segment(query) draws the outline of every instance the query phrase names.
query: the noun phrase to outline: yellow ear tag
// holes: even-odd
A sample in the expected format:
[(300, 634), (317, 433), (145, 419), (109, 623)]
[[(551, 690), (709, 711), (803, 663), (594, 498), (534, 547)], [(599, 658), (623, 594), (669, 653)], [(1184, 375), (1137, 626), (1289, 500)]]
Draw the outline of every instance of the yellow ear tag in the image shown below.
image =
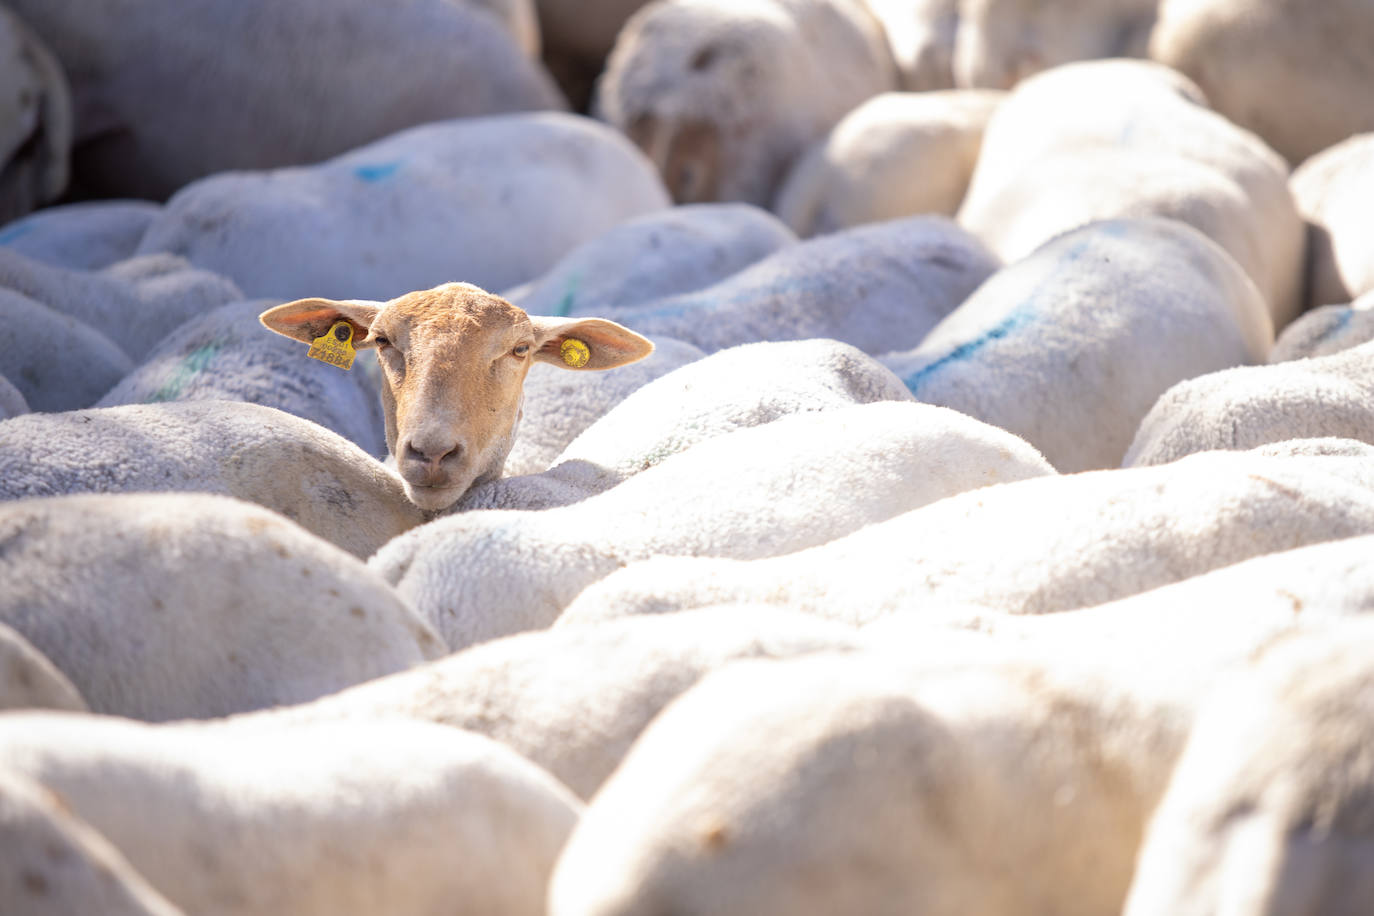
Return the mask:
[(562, 342), (560, 349), (563, 360), (568, 365), (575, 368), (580, 368), (586, 365), (590, 357), (590, 351), (588, 347), (583, 341), (569, 337)]
[(345, 370), (350, 369), (356, 355), (352, 342), (353, 330), (349, 322), (341, 320), (334, 323), (328, 332), (314, 340), (308, 352), (310, 358), (320, 360)]

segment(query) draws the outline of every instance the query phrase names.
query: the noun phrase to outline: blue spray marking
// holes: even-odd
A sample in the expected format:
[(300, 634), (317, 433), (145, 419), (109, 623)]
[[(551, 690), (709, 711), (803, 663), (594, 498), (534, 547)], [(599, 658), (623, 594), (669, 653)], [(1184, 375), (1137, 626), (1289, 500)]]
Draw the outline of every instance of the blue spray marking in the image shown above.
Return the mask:
[(973, 339), (958, 345), (947, 354), (902, 377), (903, 383), (915, 396), (920, 385), (945, 367), (973, 356), (989, 345), (1032, 323), (1038, 311), (1039, 301), (1047, 290), (1061, 280), (1090, 247), (1096, 235), (1103, 234), (1113, 237), (1120, 237), (1125, 234), (1125, 227), (1118, 225), (1103, 225), (1087, 233), (1057, 259), (1054, 269), (1048, 271), (1031, 292), (996, 325)]
[(1333, 324), (1322, 331), (1312, 342), (1315, 344), (1324, 342), (1341, 332), (1349, 325), (1352, 319), (1354, 310), (1347, 306), (1337, 317)]
[(0, 231), (0, 245), (7, 245), (28, 234), (33, 231), (33, 226), (31, 222), (23, 221), (14, 223)]
[(178, 399), (188, 385), (195, 377), (206, 369), (217, 354), (223, 349), (224, 345), (221, 341), (213, 341), (197, 348), (183, 358), (180, 364), (174, 368), (165, 382), (147, 397), (144, 403), (153, 403), (170, 401)]
[(565, 317), (569, 316), (576, 299), (576, 295), (581, 279), (580, 274), (573, 273), (567, 282), (564, 293), (553, 311), (553, 317)]
[(375, 183), (386, 179), (394, 175), (401, 167), (402, 163), (398, 161), (358, 166), (354, 168), (354, 175), (367, 183)]

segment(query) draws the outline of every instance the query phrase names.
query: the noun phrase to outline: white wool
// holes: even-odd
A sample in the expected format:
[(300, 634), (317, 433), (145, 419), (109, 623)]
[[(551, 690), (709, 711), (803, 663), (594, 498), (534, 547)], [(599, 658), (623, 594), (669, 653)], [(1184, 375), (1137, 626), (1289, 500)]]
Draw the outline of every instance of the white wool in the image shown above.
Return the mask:
[(0, 502), (0, 539), (7, 547), (0, 559), (0, 620), (20, 633), (68, 677), (92, 710), (150, 720), (213, 716), (312, 699), (444, 654), (440, 638), (378, 577), (367, 570), (360, 561), (271, 511), (235, 500), (199, 494), (117, 494)]
[(1214, 449), (1246, 449), (1267, 443), (1299, 438), (1344, 437), (1374, 444), (1374, 343), (1367, 343), (1326, 356), (1216, 372), (1182, 382), (1165, 392), (1143, 420), (1122, 462), (1125, 466), (1162, 464), (1192, 453)]
[(559, 623), (677, 610), (727, 602), (783, 604), (842, 621), (861, 624), (891, 613), (915, 614), (939, 605), (975, 605), (996, 613), (1042, 614), (1101, 604), (1256, 556), (1374, 531), (1374, 464), (1366, 457), (1277, 457), (1239, 452), (1211, 452), (1158, 467), (1100, 471), (1028, 480), (961, 494), (868, 527), (825, 545), (780, 557), (750, 561), (674, 557), (635, 563), (585, 590), (565, 611)]
[(111, 389), (95, 406), (112, 407), (129, 404), (215, 400), (242, 401), (282, 410), (324, 426), (375, 457), (387, 454), (374, 351), (359, 353), (352, 369), (347, 371), (307, 356), (305, 347), (283, 336), (264, 333), (258, 316), (276, 300), (255, 300), (230, 303), (186, 322), (156, 344), (144, 358), (142, 364)]
[(237, 287), (227, 278), (193, 267), (182, 258), (166, 254), (148, 255), (120, 261), (98, 272), (57, 267), (24, 256), (0, 247), (0, 285), (77, 319), (104, 334), (134, 360), (139, 361), (168, 334), (183, 324), (217, 307), (243, 298)]
[(455, 911), (523, 916), (542, 915), (545, 887), (559, 849), (579, 816), (581, 804), (548, 774), (493, 741), (460, 730), (416, 721), (343, 722), (276, 727), (256, 722), (153, 726), (105, 717), (44, 714), (0, 715), (0, 771), (14, 772), (60, 795), (72, 812), (108, 838), (143, 876), (173, 903), (198, 916), (420, 916)]
[(1059, 236), (1029, 256), (997, 273), (927, 335), (918, 348), (882, 358), (920, 401), (948, 406), (1013, 432), (1033, 444), (1062, 472), (1118, 466), (1139, 423), (1162, 393), (1184, 379), (1241, 364), (1262, 362), (1273, 342), (1269, 313), (1251, 282), (1224, 251), (1190, 227), (1165, 219), (1101, 221)]
[(1350, 135), (1374, 129), (1374, 97), (1366, 89), (1374, 80), (1374, 58), (1368, 51), (1374, 44), (1374, 20), (1366, 0), (1232, 0), (1162, 0), (1149, 56), (1194, 78), (1218, 112), (1259, 135), (1294, 165)]
[(1333, 305), (1319, 306), (1305, 313), (1284, 329), (1276, 341), (1268, 359), (1271, 364), (1306, 358), (1325, 356), (1355, 347), (1374, 339), (1374, 289), (1349, 305)]
[(808, 616), (771, 608), (731, 607), (518, 634), (474, 647), (417, 668), (363, 684), (308, 704), (253, 715), (268, 722), (312, 722), (332, 719), (417, 718), (474, 731), (496, 739), (546, 769), (582, 798), (589, 798), (616, 767), (639, 733), (667, 704), (709, 672), (737, 658), (778, 658), (860, 645), (860, 639), (852, 629)]
[(74, 120), (73, 102), (66, 78), (59, 63), (37, 34), (7, 8), (0, 7), (0, 84), (7, 88), (0, 100), (0, 224), (4, 224), (57, 198), (67, 186)]
[(34, 708), (85, 711), (87, 706), (69, 679), (19, 633), (9, 626), (0, 624), (0, 710)]
[(706, 441), (598, 495), (570, 505), (538, 512), (469, 512), (430, 523), (390, 542), (368, 562), (456, 648), (515, 632), (549, 626), (582, 589), (628, 563), (658, 555), (751, 558), (774, 556), (821, 544), (897, 514), (956, 493), (1006, 481), (1053, 474), (1053, 470), (1026, 442), (949, 410), (902, 403), (878, 403), (788, 417)]
[(0, 374), (0, 420), (7, 419), (30, 412), (27, 403), (22, 393), (4, 376)]
[(913, 401), (909, 392), (889, 370), (852, 347), (829, 339), (745, 345), (724, 350), (688, 364), (636, 390), (576, 438), (554, 462), (549, 473), (494, 483), (495, 490), (483, 500), (523, 500), (518, 491), (542, 477), (556, 488), (587, 495), (600, 492), (703, 441), (735, 430), (766, 424), (782, 416), (880, 401)]
[(797, 241), (795, 235), (769, 212), (744, 203), (682, 205), (661, 210), (623, 222), (573, 249), (544, 274), (522, 287), (502, 293), (505, 298), (534, 315), (593, 315), (615, 319), (619, 310), (652, 300), (709, 286)]
[(1374, 132), (1351, 137), (1312, 156), (1292, 174), (1290, 186), (1299, 210), (1308, 223), (1309, 239), (1307, 303), (1310, 308), (1346, 302), (1374, 292), (1374, 254), (1369, 243), (1371, 224), (1368, 202), (1374, 198)]
[(213, 0), (158, 0), (129, 6), (90, 5), (89, 0), (10, 0), (9, 5), (47, 42), (72, 79), (79, 155), (75, 177), (85, 191), (98, 196), (164, 198), (194, 179), (227, 169), (266, 168), (322, 160), (412, 125), (445, 119), (563, 106), (548, 77), (510, 39), (493, 16), (452, 0), (400, 0), (380, 5), (370, 0), (238, 0), (227, 7)]
[[(655, 350), (646, 358), (612, 372), (569, 372), (541, 362), (533, 364), (525, 380), (522, 413), (513, 446), (504, 464), (505, 477), (542, 473), (548, 469), (573, 440), (637, 389), (650, 382), (704, 356), (701, 350), (689, 344), (669, 338), (655, 336)], [(483, 502), (482, 486), (499, 486), (499, 481), (480, 486), (464, 495), (463, 508), (476, 508)]]
[(383, 300), (460, 278), (487, 289), (505, 289), (544, 272), (572, 248), (621, 221), (666, 206), (668, 199), (650, 164), (624, 137), (590, 119), (555, 113), (456, 119), (412, 128), (314, 166), (217, 175), (188, 185), (171, 199), (143, 239), (139, 252), (169, 251), (233, 279), (249, 297), (364, 299)]
[(883, 93), (857, 106), (795, 162), (777, 195), (774, 207), (785, 222), (804, 237), (832, 232), (864, 223), (921, 214), (956, 215), (978, 158), (984, 127), (1004, 94), (985, 91)]
[(921, 92), (954, 88), (953, 64), (959, 19), (959, 0), (866, 0), (866, 4), (882, 26), (900, 78), (900, 89), (909, 92)]
[(98, 270), (132, 256), (146, 230), (161, 209), (160, 205), (150, 201), (116, 200), (112, 201), (91, 201), (47, 207), (0, 228), (0, 245), (25, 257), (58, 267), (82, 270)]
[(627, 134), (653, 159), (676, 203), (735, 199), (766, 206), (791, 161), (857, 103), (875, 94), (897, 88), (897, 74), (879, 23), (859, 0), (660, 0), (641, 9), (623, 26), (599, 82), (594, 107), (598, 115)]
[(182, 916), (181, 912), (153, 889), (109, 842), (72, 813), (60, 795), (15, 773), (0, 770), (0, 900), (4, 900), (6, 916), (71, 916), (75, 914), (99, 914), (103, 916)]
[(913, 912), (938, 916), (1050, 913), (1089, 916), (1116, 912), (1130, 879), (1135, 846), (1180, 740), (1176, 716), (1118, 672), (1080, 659), (1051, 664), (1003, 657), (989, 650), (913, 660), (910, 652), (856, 652), (778, 661), (740, 661), (709, 675), (656, 718), (591, 802), (558, 862), (550, 891), (549, 916), (622, 916), (650, 912), (762, 916)]
[(459, 0), (468, 8), (481, 11), (493, 17), (527, 57), (538, 60), (541, 49), (541, 40), (535, 0)]
[(185, 491), (223, 494), (259, 504), (287, 516), (311, 532), (360, 557), (366, 557), (396, 535), (423, 521), (421, 511), (409, 502), (395, 473), (344, 439), (315, 424), (269, 407), (230, 401), (185, 401), (113, 407), (53, 414), (28, 414), (0, 423), (0, 499), (14, 499), (82, 493)]
[(1369, 763), (1368, 736), (1374, 725), (1374, 620), (1344, 620), (1274, 642), (1252, 665), (1215, 693), (1201, 712), (1166, 793), (1151, 822), (1125, 911), (1126, 916), (1200, 916), (1222, 912), (1238, 914), (1353, 916), (1367, 912), (1374, 890), (1370, 813), (1374, 808), (1374, 778)]
[(830, 338), (852, 344), (865, 352), (878, 353), (915, 346), (939, 320), (952, 311), (1001, 265), (975, 237), (941, 216), (918, 216), (850, 229), (790, 246), (709, 287), (617, 312), (616, 320), (648, 336), (662, 334), (691, 343), (709, 352), (750, 342)]
[(1067, 65), (1044, 73), (1018, 87), (995, 112), (985, 131), (981, 155), (958, 218), (1006, 261), (1020, 258), (1053, 236), (1095, 219), (1154, 216), (1174, 218), (1194, 226), (1228, 251), (1255, 282), (1268, 303), (1276, 327), (1282, 327), (1302, 310), (1303, 226), (1288, 187), (1287, 164), (1264, 143), (1207, 108), (1198, 90), (1186, 79), (1158, 65), (1141, 61), (1113, 60)]
[(1008, 89), (1039, 71), (1075, 61), (1099, 58), (1145, 57), (1159, 0), (959, 0), (953, 71), (955, 86), (974, 88)]
[(121, 348), (103, 333), (79, 320), (11, 290), (0, 288), (0, 322), (14, 334), (22, 328), (23, 345), (0, 348), (0, 372), (20, 393), (29, 408), (36, 411), (62, 411), (90, 406), (133, 368), (133, 363)]

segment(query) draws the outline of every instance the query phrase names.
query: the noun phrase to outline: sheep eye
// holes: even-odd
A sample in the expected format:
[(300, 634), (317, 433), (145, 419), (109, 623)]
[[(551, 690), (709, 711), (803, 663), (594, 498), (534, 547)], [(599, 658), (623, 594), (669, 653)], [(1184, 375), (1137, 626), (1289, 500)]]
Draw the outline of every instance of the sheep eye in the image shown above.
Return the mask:
[(526, 344), (522, 344), (515, 347), (512, 352), (513, 355), (518, 358), (523, 358), (530, 351), (530, 345)]
[(374, 341), (380, 349), (391, 345), (389, 338), (382, 336), (375, 336)]

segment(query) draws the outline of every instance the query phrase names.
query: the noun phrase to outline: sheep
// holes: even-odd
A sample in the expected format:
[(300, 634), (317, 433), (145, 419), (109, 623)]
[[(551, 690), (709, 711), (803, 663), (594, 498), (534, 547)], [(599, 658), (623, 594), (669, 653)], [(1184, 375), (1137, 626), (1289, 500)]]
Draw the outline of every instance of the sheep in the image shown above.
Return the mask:
[(558, 861), (550, 886), (549, 916), (616, 916), (669, 910), (682, 914), (930, 914), (1050, 913), (1085, 916), (1117, 912), (1130, 880), (1133, 855), (1152, 802), (1161, 794), (1177, 729), (1169, 710), (1116, 671), (1067, 657), (1054, 666), (987, 653), (915, 663), (909, 656), (872, 651), (818, 654), (781, 661), (742, 660), (706, 676), (651, 723), (589, 805)]
[(228, 8), (213, 0), (152, 0), (131, 8), (92, 6), (85, 0), (10, 0), (9, 5), (45, 40), (71, 76), (76, 118), (74, 181), (88, 196), (164, 198), (197, 178), (228, 169), (263, 169), (325, 159), (412, 125), (449, 118), (562, 107), (564, 103), (546, 75), (519, 50), (492, 16), (446, 0), (409, 0), (380, 6), (370, 0), (305, 0), (284, 4), (269, 0), (241, 0)]
[(1262, 554), (1374, 531), (1374, 467), (1366, 457), (1278, 457), (1237, 452), (1197, 454), (1160, 467), (1100, 471), (1021, 481), (961, 494), (897, 516), (821, 546), (769, 559), (752, 560), (664, 557), (636, 563), (585, 589), (562, 613), (559, 626), (640, 613), (658, 613), (726, 602), (785, 604), (832, 619), (861, 624), (892, 613), (918, 614), (934, 604), (970, 604), (1006, 614), (1045, 614), (1104, 603)]
[(73, 137), (72, 96), (64, 72), (49, 49), (20, 18), (6, 8), (0, 6), (0, 72), (6, 91), (0, 103), (0, 226), (56, 199), (66, 188), (69, 177), (69, 158)]
[(531, 317), (514, 305), (471, 284), (451, 283), (379, 303), (354, 300), (302, 299), (264, 311), (259, 318), (268, 329), (308, 344), (340, 333), (352, 348), (375, 349), (382, 368), (381, 395), (387, 450), (394, 456), (407, 497), (419, 508), (432, 512), (450, 508), (472, 485), (499, 478), (520, 420), (523, 381), (536, 360), (575, 371), (611, 369), (643, 359), (653, 351), (652, 342), (607, 319)]
[(94, 405), (103, 408), (130, 404), (214, 400), (243, 401), (279, 409), (321, 425), (354, 443), (372, 456), (385, 456), (386, 448), (379, 386), (373, 376), (380, 372), (371, 353), (363, 356), (354, 372), (342, 372), (323, 361), (302, 358), (299, 347), (283, 338), (264, 335), (257, 316), (267, 307), (279, 304), (276, 300), (253, 300), (228, 303), (180, 326), (167, 335), (144, 356), (142, 364), (118, 383)]
[(548, 774), (490, 739), (432, 723), (401, 720), (274, 727), (264, 723), (149, 725), (109, 717), (13, 712), (0, 717), (0, 770), (18, 774), (61, 796), (72, 812), (105, 836), (154, 887), (186, 912), (211, 916), (358, 916), (380, 913), (413, 916), (455, 911), (532, 916), (542, 913), (545, 888), (557, 854), (580, 814), (581, 804)]
[(750, 344), (724, 350), (679, 368), (633, 392), (575, 438), (544, 473), (498, 480), (474, 486), (454, 507), (460, 511), (497, 508), (540, 509), (569, 504), (606, 490), (705, 440), (740, 429), (769, 423), (782, 416), (881, 401), (913, 401), (911, 394), (890, 371), (852, 347), (832, 340)]
[(82, 493), (118, 493), (159, 491), (217, 493), (252, 502), (281, 513), (314, 534), (363, 559), (392, 538), (423, 521), (423, 513), (406, 499), (401, 483), (387, 468), (342, 438), (310, 422), (269, 407), (226, 401), (183, 401), (20, 416), (0, 423), (0, 499), (8, 500)]
[(1159, 0), (1063, 0), (960, 0), (953, 66), (955, 85), (966, 88), (1008, 89), (1037, 72), (1071, 62), (1096, 58), (1145, 57)]
[(84, 270), (98, 270), (131, 257), (147, 229), (161, 209), (160, 205), (147, 201), (120, 200), (116, 201), (93, 201), (48, 207), (0, 228), (0, 246), (29, 258), (57, 267)]
[(958, 0), (866, 0), (867, 6), (882, 24), (899, 76), (900, 88), (908, 93), (951, 89), (955, 87), (953, 68), (955, 46), (960, 16)]
[(0, 899), (5, 901), (7, 916), (70, 916), (74, 914), (99, 914), (103, 916), (184, 916), (152, 887), (107, 840), (70, 812), (60, 795), (16, 774), (0, 771)]
[(135, 361), (141, 361), (167, 332), (213, 308), (242, 298), (242, 294), (229, 279), (195, 268), (180, 257), (165, 254), (149, 255), (121, 261), (97, 272), (55, 267), (0, 248), (0, 287), (11, 289), (99, 330)]
[(603, 70), (605, 61), (627, 19), (650, 0), (536, 0), (540, 28), (543, 41), (544, 62), (570, 101), (574, 110), (584, 111), (588, 107), (594, 82)]
[(1218, 112), (1261, 137), (1294, 165), (1350, 135), (1374, 129), (1374, 100), (1365, 89), (1374, 79), (1374, 60), (1367, 51), (1374, 42), (1374, 19), (1365, 0), (1330, 0), (1314, 5), (1303, 0), (1162, 0), (1149, 51), (1151, 57), (1194, 78)]
[(0, 421), (30, 412), (26, 401), (22, 393), (4, 376), (0, 374)]
[(943, 217), (919, 216), (850, 229), (785, 248), (714, 285), (618, 312), (615, 318), (643, 334), (672, 336), (710, 352), (750, 342), (826, 338), (838, 339), (873, 354), (912, 347), (1001, 265), (999, 261), (973, 236)]
[(485, 288), (503, 290), (545, 271), (572, 247), (626, 219), (666, 207), (668, 198), (651, 166), (623, 136), (589, 119), (549, 113), (460, 119), (412, 128), (314, 166), (218, 175), (191, 184), (172, 198), (143, 238), (138, 253), (168, 251), (234, 280), (247, 296), (289, 299), (313, 295), (384, 299), (460, 277)]
[(856, 647), (864, 642), (851, 628), (776, 609), (731, 607), (607, 623), (603, 625), (521, 633), (473, 647), (424, 666), (376, 680), (306, 704), (241, 716), (276, 723), (305, 724), (338, 719), (361, 723), (371, 719), (419, 718), (488, 735), (549, 771), (579, 797), (589, 799), (617, 765), (639, 733), (662, 708), (706, 674), (736, 658), (793, 656), (820, 650)]
[(1263, 366), (1236, 368), (1183, 381), (1167, 390), (1144, 418), (1123, 460), (1123, 466), (1158, 465), (1208, 449), (1244, 449), (1288, 439), (1334, 436), (1374, 443), (1374, 411), (1369, 402), (1374, 393), (1374, 342), (1330, 355)]
[(1149, 62), (1117, 60), (1073, 64), (1047, 71), (1019, 86), (996, 111), (986, 127), (981, 154), (958, 215), (959, 223), (977, 234), (1004, 260), (1014, 261), (1061, 232), (1097, 219), (1159, 215), (1189, 223), (1226, 249), (1255, 282), (1268, 303), (1277, 329), (1301, 312), (1304, 229), (1289, 189), (1287, 164), (1257, 138), (1207, 109), (1199, 91), (1183, 77)]
[(773, 204), (782, 219), (801, 236), (824, 234), (864, 223), (927, 213), (954, 216), (967, 188), (981, 144), (984, 127), (1004, 94), (987, 91), (955, 91), (951, 92), (883, 93), (855, 107), (794, 163)]
[(443, 655), (447, 647), (386, 584), (356, 559), (270, 510), (218, 496), (199, 494), (118, 494), (71, 496), (0, 503), (0, 538), (7, 547), (0, 559), (0, 620), (20, 633), (70, 679), (92, 711), (150, 720), (220, 716), (277, 704), (305, 701)]
[(774, 216), (760, 208), (738, 203), (685, 205), (661, 210), (626, 221), (576, 247), (536, 280), (502, 294), (506, 299), (532, 313), (560, 316), (583, 314), (588, 309), (613, 317), (618, 309), (709, 286), (796, 242), (796, 236)]
[(1220, 912), (1280, 916), (1315, 913), (1343, 916), (1366, 912), (1374, 895), (1374, 875), (1370, 872), (1371, 811), (1374, 801), (1367, 746), (1374, 692), (1369, 675), (1374, 656), (1374, 625), (1366, 619), (1338, 623), (1277, 641), (1252, 666), (1216, 692), (1202, 710), (1165, 795), (1150, 824), (1124, 916), (1193, 916)]
[(920, 401), (950, 407), (1010, 431), (1032, 443), (1062, 473), (1119, 466), (1139, 423), (1162, 393), (1183, 379), (1241, 364), (1262, 362), (1272, 346), (1273, 332), (1267, 308), (1252, 283), (1222, 249), (1190, 227), (1167, 219), (1101, 221), (1063, 234), (992, 277), (926, 335), (918, 348), (882, 358)]
[(535, 0), (463, 0), (464, 5), (470, 9), (480, 10), (492, 16), (526, 56), (532, 59), (539, 59), (542, 45)]
[(1374, 289), (1349, 305), (1330, 305), (1317, 307), (1306, 313), (1284, 329), (1276, 341), (1268, 359), (1271, 364), (1306, 358), (1320, 357), (1347, 350), (1374, 339)]
[(784, 418), (706, 441), (602, 493), (572, 505), (536, 512), (468, 512), (429, 523), (388, 543), (368, 563), (438, 629), (453, 650), (513, 632), (548, 627), (582, 589), (628, 563), (656, 555), (752, 558), (773, 556), (820, 544), (905, 511), (966, 490), (1054, 473), (1038, 452), (1011, 435), (951, 411), (904, 403), (875, 403)]
[(74, 711), (86, 711), (86, 704), (68, 678), (60, 671), (27, 640), (11, 627), (0, 624), (0, 710), (31, 708), (39, 708)]
[(133, 364), (128, 355), (104, 333), (70, 316), (8, 289), (0, 288), (0, 322), (14, 332), (22, 328), (23, 346), (0, 347), (0, 373), (19, 391), (28, 407), (36, 411), (62, 411), (90, 406), (132, 369)]
[[(524, 397), (521, 418), (512, 447), (504, 466), (505, 479), (516, 476), (542, 473), (550, 468), (562, 453), (580, 434), (640, 387), (703, 357), (702, 351), (692, 345), (656, 335), (654, 351), (646, 358), (612, 373), (585, 373), (569, 374), (542, 364), (532, 366), (524, 384)], [(466, 507), (474, 504), (481, 486), (469, 491), (460, 502)]]
[(596, 89), (593, 109), (596, 115), (626, 133), (654, 161), (675, 203), (737, 200), (767, 206), (790, 162), (861, 100), (897, 87), (897, 73), (880, 24), (859, 0), (657, 0), (636, 12), (621, 30)]
[(1374, 291), (1374, 256), (1369, 252), (1367, 207), (1360, 204), (1374, 198), (1374, 132), (1353, 136), (1310, 157), (1291, 175), (1290, 186), (1298, 207), (1308, 224), (1309, 242), (1307, 289), (1308, 308), (1344, 303)]

